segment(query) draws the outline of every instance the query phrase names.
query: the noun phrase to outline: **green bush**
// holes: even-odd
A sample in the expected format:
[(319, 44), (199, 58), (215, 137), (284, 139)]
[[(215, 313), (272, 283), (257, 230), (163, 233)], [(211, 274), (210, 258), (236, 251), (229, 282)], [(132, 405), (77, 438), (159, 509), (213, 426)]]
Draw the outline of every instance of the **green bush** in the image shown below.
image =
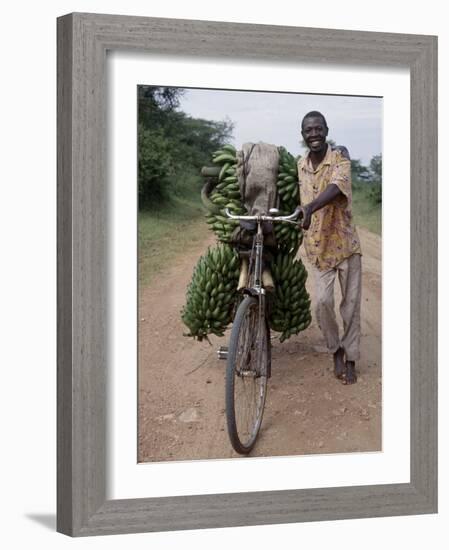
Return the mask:
[(139, 206), (140, 210), (170, 202), (177, 196), (187, 196), (193, 192), (199, 196), (201, 179), (199, 175), (201, 167), (209, 161), (211, 154), (223, 144), (230, 141), (233, 127), (231, 120), (213, 121), (192, 118), (179, 110), (180, 99), (186, 91), (180, 89), (165, 87), (139, 86), (138, 90), (139, 112), (138, 148), (139, 190)]
[(370, 185), (369, 193), (369, 197), (371, 201), (375, 204), (378, 204), (382, 203), (382, 185), (376, 182)]
[(139, 125), (138, 146), (138, 169), (139, 207), (143, 207), (153, 201), (161, 202), (169, 198), (171, 182), (174, 172), (172, 158), (170, 152), (170, 145), (167, 139), (165, 138), (161, 129), (156, 129), (152, 130), (144, 128), (143, 125)]

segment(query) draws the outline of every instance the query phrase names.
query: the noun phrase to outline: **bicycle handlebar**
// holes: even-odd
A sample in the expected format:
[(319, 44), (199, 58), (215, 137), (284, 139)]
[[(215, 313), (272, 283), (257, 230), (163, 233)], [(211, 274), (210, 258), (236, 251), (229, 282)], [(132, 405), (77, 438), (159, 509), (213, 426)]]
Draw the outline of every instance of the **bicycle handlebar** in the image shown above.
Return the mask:
[(300, 205), (295, 210), (292, 214), (285, 216), (276, 216), (276, 217), (263, 214), (253, 215), (234, 215), (230, 213), (228, 208), (225, 208), (225, 212), (227, 216), (231, 219), (239, 220), (256, 221), (286, 222), (295, 223), (301, 211)]

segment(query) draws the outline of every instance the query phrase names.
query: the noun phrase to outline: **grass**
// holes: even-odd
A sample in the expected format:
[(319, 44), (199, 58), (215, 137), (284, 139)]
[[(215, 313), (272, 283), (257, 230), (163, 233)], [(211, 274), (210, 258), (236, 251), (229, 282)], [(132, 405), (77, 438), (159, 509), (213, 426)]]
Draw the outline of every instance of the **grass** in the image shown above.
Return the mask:
[(177, 255), (190, 249), (198, 242), (204, 240), (208, 234), (208, 230), (204, 220), (204, 213), (202, 209), (198, 192), (192, 192), (181, 196), (175, 196), (169, 203), (154, 209), (139, 212), (138, 224), (139, 238), (139, 283), (142, 287), (147, 285), (170, 264)]
[(369, 195), (369, 188), (366, 183), (365, 184), (353, 185), (353, 213), (354, 221), (357, 226), (361, 226), (381, 236), (382, 222), (382, 207), (381, 203), (375, 203)]

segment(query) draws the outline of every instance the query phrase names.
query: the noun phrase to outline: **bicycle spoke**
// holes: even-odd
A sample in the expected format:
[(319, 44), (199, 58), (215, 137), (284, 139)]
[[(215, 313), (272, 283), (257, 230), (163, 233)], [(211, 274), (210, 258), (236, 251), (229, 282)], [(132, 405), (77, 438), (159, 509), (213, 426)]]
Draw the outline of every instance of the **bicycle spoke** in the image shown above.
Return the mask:
[(261, 422), (266, 392), (266, 364), (258, 364), (267, 360), (267, 353), (259, 353), (260, 346), (267, 348), (267, 333), (258, 334), (259, 326), (259, 320), (258, 301), (253, 298), (248, 298), (244, 307), (245, 311), (239, 323), (236, 343), (235, 364), (231, 365), (233, 378), (232, 385), (232, 403), (233, 411), (230, 432), (232, 432), (231, 440), (236, 437), (244, 449), (249, 449), (254, 444)]

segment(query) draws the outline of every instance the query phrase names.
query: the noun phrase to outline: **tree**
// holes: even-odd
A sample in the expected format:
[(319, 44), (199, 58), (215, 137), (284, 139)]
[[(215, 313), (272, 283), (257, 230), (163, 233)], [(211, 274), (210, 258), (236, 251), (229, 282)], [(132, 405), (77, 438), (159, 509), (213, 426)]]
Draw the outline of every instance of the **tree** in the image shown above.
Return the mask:
[(382, 203), (382, 155), (380, 154), (372, 157), (370, 164), (370, 171), (372, 175), (372, 188), (370, 192), (371, 199), (376, 203)]
[(138, 135), (139, 144), (138, 165), (138, 179), (139, 207), (143, 208), (151, 202), (161, 202), (168, 198), (171, 181), (174, 171), (173, 161), (170, 152), (170, 145), (168, 141), (161, 130), (157, 128), (153, 130), (145, 128), (143, 124), (139, 124)]
[(382, 154), (377, 155), (373, 156), (370, 162), (370, 170), (373, 175), (373, 180), (377, 183), (381, 184), (382, 178)]
[(198, 172), (202, 166), (210, 162), (211, 153), (218, 149), (224, 144), (230, 141), (232, 137), (233, 123), (229, 120), (222, 121), (218, 122), (188, 117), (183, 113), (177, 113), (178, 117), (176, 128), (176, 134), (172, 136), (174, 148), (173, 154), (179, 170), (185, 170), (187, 166)]
[(166, 87), (158, 87), (142, 85), (138, 87), (138, 110), (139, 122), (148, 127), (160, 126), (164, 124), (171, 113), (173, 113), (179, 106), (180, 97), (184, 94), (184, 90), (178, 88)]
[(369, 180), (370, 175), (367, 167), (363, 165), (359, 159), (351, 159), (351, 174), (353, 182), (359, 183), (365, 181)]
[(180, 98), (184, 90), (176, 88), (144, 86), (139, 86), (138, 93), (139, 126), (138, 133), (139, 191), (139, 207), (143, 208), (148, 204), (156, 204), (168, 199), (173, 194), (183, 190), (188, 184), (190, 189), (194, 189), (202, 183), (199, 175), (201, 167), (210, 161), (211, 153), (232, 139), (233, 124), (229, 119), (219, 122), (192, 118), (179, 110)]

